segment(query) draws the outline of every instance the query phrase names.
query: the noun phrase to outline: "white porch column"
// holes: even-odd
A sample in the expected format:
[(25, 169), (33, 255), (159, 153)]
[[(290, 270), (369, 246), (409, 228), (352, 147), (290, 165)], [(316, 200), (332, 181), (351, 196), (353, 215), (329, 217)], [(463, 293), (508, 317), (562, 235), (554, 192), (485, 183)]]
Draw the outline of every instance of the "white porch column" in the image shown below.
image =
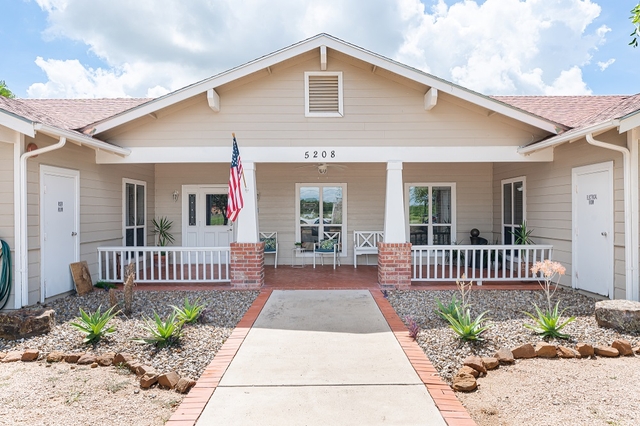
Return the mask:
[(388, 161), (387, 166), (386, 195), (385, 202), (384, 231), (384, 243), (406, 243), (406, 238), (404, 203), (404, 197), (403, 178), (402, 173), (403, 165), (401, 161)]
[(255, 162), (243, 162), (244, 178), (246, 182), (246, 189), (241, 181), (244, 202), (244, 206), (239, 214), (236, 222), (237, 230), (236, 241), (239, 243), (255, 243), (259, 242), (258, 234), (259, 230), (257, 207), (257, 197), (255, 171)]

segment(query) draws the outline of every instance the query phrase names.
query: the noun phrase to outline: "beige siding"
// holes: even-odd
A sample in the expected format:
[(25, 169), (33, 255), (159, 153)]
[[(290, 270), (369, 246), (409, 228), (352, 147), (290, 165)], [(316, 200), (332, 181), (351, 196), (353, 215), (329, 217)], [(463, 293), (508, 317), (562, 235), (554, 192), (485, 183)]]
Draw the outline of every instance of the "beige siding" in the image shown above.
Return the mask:
[[(533, 241), (539, 244), (552, 244), (554, 248), (554, 258), (568, 268), (561, 283), (570, 287), (572, 272), (572, 194), (571, 189), (572, 169), (576, 167), (600, 163), (614, 160), (614, 261), (614, 298), (625, 298), (624, 259), (624, 232), (622, 155), (613, 151), (595, 147), (583, 140), (570, 144), (564, 144), (555, 149), (554, 163), (501, 164), (497, 162), (494, 166), (494, 178), (493, 195), (495, 215), (493, 225), (494, 236), (501, 239), (501, 180), (522, 176), (526, 176), (527, 208), (526, 214), (528, 226), (533, 230)], [(625, 144), (625, 136), (614, 131), (598, 136), (599, 140), (620, 145)]]
[[(94, 280), (97, 276), (97, 247), (115, 245), (119, 246), (123, 244), (122, 193), (123, 178), (147, 181), (147, 224), (154, 215), (154, 165), (135, 165), (131, 166), (95, 165), (95, 151), (68, 142), (65, 147), (59, 150), (44, 154), (28, 160), (28, 206), (29, 286), (29, 305), (37, 302), (40, 297), (40, 220), (39, 216), (40, 172), (41, 164), (80, 171), (80, 260), (87, 261)], [(51, 138), (37, 136), (34, 142), (41, 148), (54, 142)], [(152, 235), (147, 236), (152, 242)]]
[[(15, 271), (15, 237), (14, 214), (14, 167), (13, 163), (14, 149), (14, 144), (0, 142), (0, 239), (5, 241), (11, 249), (11, 255), (12, 265)], [(15, 288), (12, 283), (12, 288), (8, 298), (7, 307), (12, 307), (14, 303)], [(3, 135), (7, 139), (16, 135)], [(15, 273), (11, 275), (14, 278)], [(0, 129), (4, 129), (1, 125)]]

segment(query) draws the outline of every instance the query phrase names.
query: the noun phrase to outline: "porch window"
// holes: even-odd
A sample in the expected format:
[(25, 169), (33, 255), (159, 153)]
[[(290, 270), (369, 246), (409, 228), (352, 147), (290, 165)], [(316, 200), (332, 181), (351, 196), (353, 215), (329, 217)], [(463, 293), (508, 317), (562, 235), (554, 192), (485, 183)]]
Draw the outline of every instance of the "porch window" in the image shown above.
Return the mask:
[(408, 204), (407, 208), (409, 229), (409, 241), (414, 245), (451, 245), (455, 240), (455, 183), (447, 183), (443, 184), (407, 184), (408, 192), (406, 199)]
[(346, 230), (346, 184), (296, 184), (296, 215), (298, 219), (298, 224), (296, 228), (296, 240), (303, 243), (315, 243), (323, 239), (324, 232), (340, 232), (340, 240), (344, 241)]
[(512, 232), (520, 228), (522, 223), (526, 220), (526, 182), (525, 177), (519, 177), (502, 181), (502, 236), (503, 244), (513, 244), (513, 237)]
[(146, 241), (146, 182), (123, 179), (123, 183), (124, 231), (125, 246), (145, 246)]

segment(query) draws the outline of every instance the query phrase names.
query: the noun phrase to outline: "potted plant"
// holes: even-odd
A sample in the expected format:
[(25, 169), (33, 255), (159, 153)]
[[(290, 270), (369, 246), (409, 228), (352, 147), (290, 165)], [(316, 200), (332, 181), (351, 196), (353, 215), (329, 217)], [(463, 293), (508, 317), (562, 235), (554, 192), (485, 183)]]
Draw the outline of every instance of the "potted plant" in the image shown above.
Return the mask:
[[(524, 220), (519, 227), (509, 232), (514, 236), (514, 245), (533, 245), (534, 243), (531, 238), (533, 230), (528, 228)], [(525, 259), (526, 250), (520, 250), (519, 255), (521, 262), (521, 276), (526, 277), (531, 267), (531, 263)]]
[[(173, 224), (173, 221), (171, 221), (166, 217), (155, 218), (152, 220), (153, 228), (153, 234), (157, 235), (157, 246), (161, 247), (165, 247), (169, 244), (174, 242), (174, 237), (170, 230)], [(159, 270), (161, 270), (161, 266), (165, 264), (166, 260), (166, 252), (161, 250), (159, 259), (157, 254), (154, 254), (154, 264), (157, 265)]]

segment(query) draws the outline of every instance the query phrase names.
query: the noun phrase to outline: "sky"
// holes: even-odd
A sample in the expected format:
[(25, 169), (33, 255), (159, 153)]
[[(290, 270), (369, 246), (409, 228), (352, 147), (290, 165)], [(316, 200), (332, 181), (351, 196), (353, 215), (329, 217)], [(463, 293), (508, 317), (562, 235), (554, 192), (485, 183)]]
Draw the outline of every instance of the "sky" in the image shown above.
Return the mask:
[(634, 94), (640, 92), (640, 49), (628, 45), (633, 27), (628, 18), (637, 0), (237, 0), (2, 0), (3, 24), (0, 28), (0, 77), (18, 98), (157, 97), (252, 60), (320, 33), (326, 33), (376, 53), (487, 95), (581, 95)]

